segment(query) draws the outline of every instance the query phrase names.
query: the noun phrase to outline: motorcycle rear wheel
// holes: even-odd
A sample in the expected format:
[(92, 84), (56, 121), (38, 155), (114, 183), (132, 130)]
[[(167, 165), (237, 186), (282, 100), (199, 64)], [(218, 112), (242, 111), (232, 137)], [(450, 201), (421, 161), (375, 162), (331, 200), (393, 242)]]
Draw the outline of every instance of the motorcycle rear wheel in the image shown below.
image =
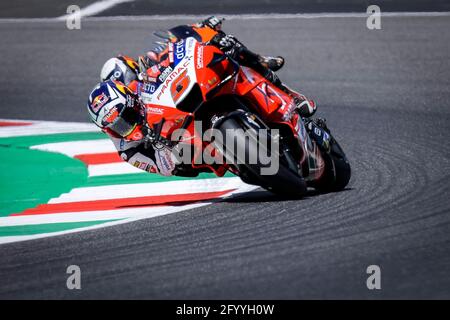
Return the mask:
[[(265, 167), (261, 162), (258, 152), (259, 148), (263, 148), (254, 137), (257, 137), (257, 132), (255, 128), (255, 123), (251, 125), (241, 117), (227, 117), (215, 128), (221, 131), (223, 137), (226, 138), (226, 130), (232, 130), (236, 132), (235, 137), (235, 143), (245, 147), (245, 159), (241, 159), (243, 155), (237, 155), (222, 147), (227, 145), (225, 140), (222, 145), (217, 148), (222, 151), (228, 163), (234, 165), (238, 170), (243, 181), (249, 184), (258, 185), (276, 194), (287, 196), (292, 196), (299, 197), (305, 195), (307, 190), (306, 182), (301, 175), (290, 168), (286, 160), (279, 156), (279, 152), (271, 153), (271, 159), (277, 155), (279, 162), (278, 171), (272, 175), (261, 175), (261, 169)], [(258, 154), (256, 163), (248, 163), (249, 155), (256, 153)], [(253, 135), (238, 134), (247, 130), (253, 131)], [(249, 137), (247, 144), (246, 137)]]

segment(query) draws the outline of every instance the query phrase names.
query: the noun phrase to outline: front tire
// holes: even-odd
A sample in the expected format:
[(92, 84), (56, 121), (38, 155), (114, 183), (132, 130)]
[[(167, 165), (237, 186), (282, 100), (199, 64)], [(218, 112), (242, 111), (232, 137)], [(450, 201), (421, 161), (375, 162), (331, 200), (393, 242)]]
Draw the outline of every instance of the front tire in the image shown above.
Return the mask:
[(330, 147), (330, 152), (321, 151), (325, 162), (325, 171), (324, 175), (318, 182), (313, 185), (314, 188), (322, 192), (334, 192), (343, 190), (348, 184), (351, 177), (351, 168), (348, 160), (343, 150), (335, 139), (331, 136)]
[[(221, 132), (224, 141), (215, 141), (216, 146), (222, 153), (225, 157), (228, 163), (236, 167), (240, 173), (239, 175), (244, 182), (251, 184), (258, 185), (274, 193), (287, 196), (294, 196), (298, 197), (306, 194), (307, 188), (306, 183), (299, 173), (299, 171), (289, 167), (289, 162), (285, 158), (291, 155), (284, 155), (280, 157), (280, 153), (274, 149), (268, 151), (266, 147), (263, 152), (270, 152), (270, 159), (278, 158), (279, 164), (278, 171), (272, 175), (267, 175), (261, 174), (263, 168), (268, 167), (262, 163), (259, 152), (260, 149), (265, 147), (258, 142), (258, 129), (265, 129), (264, 125), (259, 125), (253, 120), (251, 125), (246, 119), (247, 114), (242, 112), (234, 116), (226, 117), (220, 121), (220, 123), (213, 126)], [(245, 152), (234, 152), (234, 150), (227, 150), (226, 145), (227, 130), (233, 130), (233, 137), (235, 144), (239, 147), (244, 148)], [(250, 155), (257, 155), (256, 163), (251, 163), (246, 160), (251, 159)], [(268, 130), (268, 139), (273, 139)], [(246, 134), (241, 134), (246, 131)]]

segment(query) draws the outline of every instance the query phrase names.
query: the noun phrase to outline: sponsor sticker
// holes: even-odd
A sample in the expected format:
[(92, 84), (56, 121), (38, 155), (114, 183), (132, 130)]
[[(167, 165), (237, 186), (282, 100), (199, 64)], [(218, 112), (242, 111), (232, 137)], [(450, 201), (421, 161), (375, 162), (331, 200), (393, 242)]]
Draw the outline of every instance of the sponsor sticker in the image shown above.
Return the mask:
[(113, 123), (116, 118), (118, 117), (119, 113), (116, 106), (115, 106), (104, 116), (103, 121), (103, 122), (109, 124)]
[(175, 60), (175, 64), (177, 64), (184, 58), (185, 54), (185, 43), (183, 38), (182, 40), (175, 44), (174, 52)]
[(157, 88), (155, 84), (153, 83), (145, 83), (143, 87), (143, 91), (146, 93), (150, 93), (151, 94), (155, 92)]
[(159, 114), (159, 115), (163, 114), (163, 109), (155, 107), (147, 107), (147, 111), (150, 113), (155, 114)]
[(132, 139), (133, 140), (141, 140), (143, 138), (143, 134), (139, 131), (137, 131), (133, 134)]
[(96, 113), (97, 113), (99, 109), (105, 105), (108, 101), (109, 100), (108, 96), (104, 93), (102, 93), (102, 94), (96, 97), (93, 101), (91, 105), (92, 110)]
[(163, 150), (158, 152), (159, 158), (162, 165), (166, 172), (170, 172), (173, 170), (174, 166), (174, 164), (171, 158), (170, 159), (171, 152), (168, 150)]
[(199, 46), (198, 49), (197, 54), (196, 65), (197, 69), (202, 69), (203, 67), (203, 46)]
[(126, 98), (126, 106), (128, 107), (132, 107), (134, 106), (134, 102), (135, 102), (133, 98), (131, 97), (133, 96), (127, 95)]
[(116, 70), (110, 78), (110, 80), (116, 80), (121, 78), (122, 76), (122, 72), (120, 70)]
[(165, 68), (161, 74), (158, 78), (160, 82), (164, 82), (165, 80), (173, 70), (171, 66), (167, 66), (169, 67)]
[(209, 85), (213, 85), (214, 84), (218, 81), (216, 77), (215, 76), (207, 81)]
[(138, 168), (144, 170), (147, 168), (148, 164), (148, 163), (145, 162), (141, 162)]

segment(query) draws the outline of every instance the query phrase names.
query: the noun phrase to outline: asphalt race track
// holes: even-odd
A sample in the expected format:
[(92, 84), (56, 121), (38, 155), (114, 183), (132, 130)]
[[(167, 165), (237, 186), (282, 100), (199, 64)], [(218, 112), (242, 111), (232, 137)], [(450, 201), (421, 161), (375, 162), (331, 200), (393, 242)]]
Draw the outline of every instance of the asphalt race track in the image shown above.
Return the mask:
[[(381, 30), (367, 30), (365, 18), (274, 19), (232, 20), (225, 23), (225, 31), (236, 35), (251, 48), (262, 53), (285, 56), (287, 64), (279, 75), (286, 83), (317, 99), (319, 106), (318, 116), (324, 117), (347, 153), (353, 167), (353, 177), (346, 191), (330, 194), (312, 194), (301, 200), (287, 200), (278, 198), (265, 191), (257, 191), (198, 209), (96, 230), (43, 239), (0, 245), (0, 298), (177, 298), (272, 299), (325, 298), (450, 298), (450, 36), (450, 17), (383, 17)], [(64, 22), (0, 22), (1, 55), (0, 74), (0, 118), (75, 121), (88, 121), (84, 105), (89, 91), (98, 80), (99, 68), (108, 57), (120, 52), (135, 55), (150, 47), (151, 31), (190, 21), (156, 21), (152, 20), (116, 21), (87, 19), (79, 31), (67, 31)], [(67, 291), (65, 270), (70, 263), (82, 267), (82, 290)], [(382, 269), (382, 289), (369, 291), (366, 286), (366, 267), (375, 264)]]

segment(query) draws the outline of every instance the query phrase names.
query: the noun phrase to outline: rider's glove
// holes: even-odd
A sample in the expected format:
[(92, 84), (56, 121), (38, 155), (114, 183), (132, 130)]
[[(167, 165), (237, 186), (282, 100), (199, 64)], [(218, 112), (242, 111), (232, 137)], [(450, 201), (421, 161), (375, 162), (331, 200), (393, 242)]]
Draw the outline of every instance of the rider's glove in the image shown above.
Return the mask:
[[(144, 144), (144, 148), (147, 149), (151, 147), (152, 146), (158, 146), (156, 145), (164, 146), (168, 148), (172, 148), (174, 146), (173, 142), (161, 136), (160, 133), (161, 128), (155, 130), (152, 128), (147, 124), (145, 124), (142, 128), (142, 132), (144, 136), (143, 142)], [(162, 122), (161, 125), (162, 127)]]
[(201, 22), (202, 25), (207, 26), (217, 31), (221, 29), (223, 19), (220, 19), (215, 16), (212, 16), (208, 18)]
[(226, 35), (225, 33), (221, 32), (214, 36), (211, 40), (211, 44), (215, 45), (217, 47), (221, 50), (226, 54), (232, 57), (234, 57), (237, 52), (243, 47), (241, 43), (237, 40), (237, 38), (232, 35)]
[(238, 42), (236, 38), (232, 35), (226, 35), (217, 40), (221, 50), (226, 51), (227, 51), (233, 48)]
[(157, 141), (157, 137), (154, 131), (151, 127), (146, 124), (142, 127), (142, 132), (144, 137), (143, 140), (144, 144), (144, 148), (147, 149)]

